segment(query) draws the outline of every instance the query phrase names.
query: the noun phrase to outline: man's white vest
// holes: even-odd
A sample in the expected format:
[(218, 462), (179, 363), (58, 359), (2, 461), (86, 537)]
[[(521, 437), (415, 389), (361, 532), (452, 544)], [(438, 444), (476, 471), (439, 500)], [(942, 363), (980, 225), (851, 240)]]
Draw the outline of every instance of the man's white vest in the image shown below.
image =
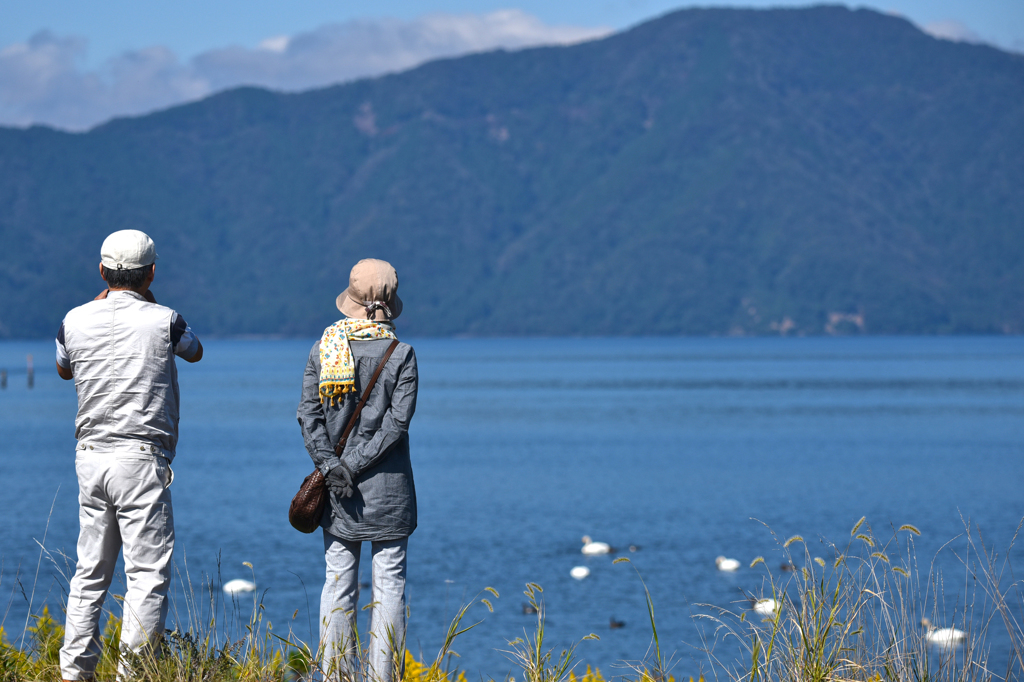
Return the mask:
[(171, 308), (147, 302), (142, 296), (130, 291), (111, 291), (105, 299), (91, 302), (70, 311), (64, 319), (64, 343), (73, 371), (79, 406), (76, 422), (77, 449), (122, 454), (156, 454), (173, 460), (178, 434), (179, 410), (179, 392), (174, 352), (171, 341), (171, 324), (176, 314)]

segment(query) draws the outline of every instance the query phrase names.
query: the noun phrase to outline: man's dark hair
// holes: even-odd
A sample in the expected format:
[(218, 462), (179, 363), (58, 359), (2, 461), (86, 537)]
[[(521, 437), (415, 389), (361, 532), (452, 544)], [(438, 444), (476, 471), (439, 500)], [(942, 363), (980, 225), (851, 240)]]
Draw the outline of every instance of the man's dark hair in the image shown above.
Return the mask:
[(148, 276), (153, 265), (151, 264), (140, 268), (116, 270), (103, 266), (103, 277), (110, 289), (136, 289), (142, 286)]

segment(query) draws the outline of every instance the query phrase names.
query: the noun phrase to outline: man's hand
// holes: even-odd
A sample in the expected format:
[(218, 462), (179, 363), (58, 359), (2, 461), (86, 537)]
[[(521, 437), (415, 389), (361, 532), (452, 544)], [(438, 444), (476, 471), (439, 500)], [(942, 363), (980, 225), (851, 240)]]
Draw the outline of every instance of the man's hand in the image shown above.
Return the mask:
[(201, 341), (197, 340), (198, 346), (197, 350), (194, 355), (185, 361), (191, 363), (196, 363), (200, 361), (203, 357), (203, 347)]
[(342, 460), (338, 465), (333, 468), (328, 474), (325, 480), (328, 488), (338, 496), (344, 498), (348, 498), (353, 495), (355, 488), (352, 471)]

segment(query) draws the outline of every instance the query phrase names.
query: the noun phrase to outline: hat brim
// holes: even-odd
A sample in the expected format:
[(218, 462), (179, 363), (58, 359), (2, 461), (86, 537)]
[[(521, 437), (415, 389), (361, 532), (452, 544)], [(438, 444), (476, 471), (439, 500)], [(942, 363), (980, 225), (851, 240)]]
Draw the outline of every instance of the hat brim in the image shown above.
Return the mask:
[[(349, 295), (349, 289), (347, 289), (336, 297), (336, 305), (339, 311), (347, 317), (358, 319), (366, 319), (365, 307), (351, 298)], [(392, 313), (391, 320), (397, 319), (400, 315), (403, 309), (403, 303), (399, 296), (395, 294), (389, 306)], [(379, 309), (375, 311), (374, 321), (388, 321), (387, 317), (383, 311)]]

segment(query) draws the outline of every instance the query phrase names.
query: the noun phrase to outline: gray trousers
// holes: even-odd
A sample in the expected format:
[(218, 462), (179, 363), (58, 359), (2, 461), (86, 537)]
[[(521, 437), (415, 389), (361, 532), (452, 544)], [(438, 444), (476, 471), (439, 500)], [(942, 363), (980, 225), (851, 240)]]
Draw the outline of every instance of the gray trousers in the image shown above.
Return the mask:
[[(403, 675), (406, 626), (406, 598), (405, 591), (408, 537), (398, 540), (371, 543), (372, 559), (372, 610), (369, 642), (357, 642), (364, 647), (369, 646), (368, 668), (365, 677), (367, 681), (391, 682)], [(323, 659), (322, 667), (330, 680), (354, 680), (358, 671), (357, 659), (356, 620), (358, 604), (358, 571), (361, 543), (343, 540), (324, 530), (326, 579), (321, 598), (320, 615), (320, 636)], [(397, 676), (393, 666), (396, 657), (398, 665)]]
[[(124, 550), (126, 586), (122, 612), (121, 651), (139, 652), (163, 632), (168, 609), (167, 594), (171, 579), (171, 561), (174, 542), (173, 517), (169, 487), (172, 476), (167, 460), (159, 456), (84, 452), (79, 450), (76, 456), (76, 469), (79, 483), (80, 523), (76, 572), (70, 584), (64, 644), (60, 652), (61, 673), (64, 680), (84, 680), (94, 675), (101, 648), (99, 625), (103, 604), (114, 574), (114, 568), (120, 549)], [(125, 673), (122, 663), (118, 672)]]

